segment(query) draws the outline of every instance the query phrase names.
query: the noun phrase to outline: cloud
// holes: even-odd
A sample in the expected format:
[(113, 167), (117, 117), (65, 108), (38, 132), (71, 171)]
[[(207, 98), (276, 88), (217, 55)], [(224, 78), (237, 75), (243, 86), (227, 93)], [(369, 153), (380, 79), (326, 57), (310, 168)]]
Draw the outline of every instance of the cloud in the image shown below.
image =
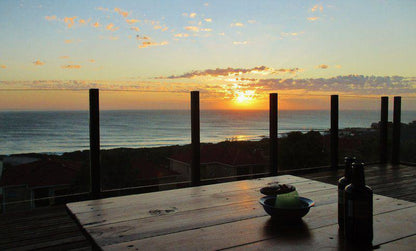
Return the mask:
[(325, 64), (320, 64), (322, 65), (319, 65), (315, 68), (325, 69), (329, 68), (329, 66)]
[(64, 21), (67, 25), (69, 29), (70, 28), (74, 25), (74, 21), (77, 17), (75, 16), (73, 17), (66, 17), (65, 16)]
[(257, 66), (259, 67), (247, 68), (249, 69), (243, 68), (223, 68), (209, 69), (202, 71), (194, 71), (186, 73), (182, 75), (174, 76), (174, 75), (166, 77), (157, 77), (157, 79), (171, 79), (190, 78), (208, 76), (214, 77), (221, 76), (234, 76), (244, 74), (258, 74), (265, 75), (272, 74), (291, 73), (293, 74), (302, 70), (298, 68), (288, 69), (278, 69), (278, 70), (264, 66)]
[(68, 39), (67, 38), (64, 42), (68, 44), (73, 42), (73, 40)]
[(95, 9), (102, 11), (107, 12), (110, 10), (107, 8), (99, 7)]
[(340, 69), (343, 67), (340, 65), (335, 65), (335, 68)]
[(207, 3), (204, 3), (204, 6), (207, 7), (209, 6), (209, 3), (205, 2)]
[(315, 21), (319, 19), (319, 17), (308, 17), (307, 20), (311, 21)]
[(207, 32), (211, 32), (213, 30), (210, 28), (202, 28), (199, 30)]
[(114, 8), (114, 11), (118, 13), (124, 17), (126, 18), (129, 14), (127, 11), (124, 11), (119, 8)]
[(49, 21), (57, 20), (57, 16), (55, 15), (51, 16), (45, 16), (45, 19)]
[(168, 42), (166, 41), (164, 41), (160, 43), (149, 41), (143, 41), (141, 45), (137, 46), (140, 48), (145, 48), (155, 46), (163, 46), (168, 44)]
[(323, 6), (318, 4), (314, 6), (311, 8), (312, 13), (313, 12), (314, 12), (318, 10), (318, 8), (321, 13), (323, 10)]
[(42, 66), (46, 63), (39, 61), (41, 60), (35, 60), (37, 61), (33, 62), (34, 65), (38, 66)]
[(233, 44), (236, 45), (244, 45), (248, 43), (247, 41), (234, 41)]
[(223, 32), (220, 33), (218, 33), (218, 35), (223, 36), (226, 34)]
[(114, 25), (115, 24), (111, 23), (107, 25), (106, 28), (107, 30), (111, 31), (115, 31), (119, 29), (119, 27), (114, 27)]
[(189, 16), (191, 18), (195, 18), (197, 14), (195, 13), (190, 13)]
[(100, 26), (99, 22), (95, 22), (93, 25), (94, 29), (95, 28), (101, 27)]
[(186, 25), (185, 30), (187, 30), (195, 32), (199, 32), (200, 28), (196, 26), (187, 26)]
[(81, 67), (81, 65), (64, 65), (60, 67), (63, 69), (80, 69)]
[(130, 29), (135, 31), (138, 32), (140, 31), (140, 28), (138, 27), (131, 27)]
[(126, 22), (131, 25), (140, 21), (141, 20), (135, 19), (126, 19)]
[(282, 32), (279, 34), (283, 37), (288, 37), (290, 36), (295, 37), (303, 34), (304, 32), (302, 31), (300, 32)]
[(151, 38), (147, 36), (144, 36), (136, 35), (136, 39), (139, 40), (150, 40)]
[(92, 59), (87, 60), (91, 63), (95, 63), (96, 61), (93, 59)]
[(256, 20), (248, 20), (247, 22), (250, 24), (255, 24), (256, 22)]
[(212, 22), (212, 18), (205, 18), (204, 20), (207, 22)]
[(390, 94), (395, 95), (405, 93), (416, 93), (416, 78), (408, 78), (400, 76), (374, 76), (352, 75), (348, 75), (344, 76), (340, 76), (329, 78), (292, 79), (262, 79), (252, 85), (262, 89), (264, 92), (280, 90), (303, 90), (309, 92), (326, 92), (331, 93), (335, 92), (346, 93), (351, 93), (359, 95), (371, 94), (384, 95)]
[(189, 37), (189, 34), (185, 33), (177, 33), (179, 34), (175, 34), (174, 37)]
[(244, 25), (245, 24), (238, 22), (234, 22), (236, 23), (231, 23), (230, 26), (233, 27), (243, 27)]
[(5, 69), (8, 67), (5, 65), (0, 65), (0, 68)]
[(156, 25), (152, 28), (157, 29), (162, 29), (162, 26), (158, 25)]
[(69, 56), (61, 56), (58, 58), (63, 59), (69, 59)]

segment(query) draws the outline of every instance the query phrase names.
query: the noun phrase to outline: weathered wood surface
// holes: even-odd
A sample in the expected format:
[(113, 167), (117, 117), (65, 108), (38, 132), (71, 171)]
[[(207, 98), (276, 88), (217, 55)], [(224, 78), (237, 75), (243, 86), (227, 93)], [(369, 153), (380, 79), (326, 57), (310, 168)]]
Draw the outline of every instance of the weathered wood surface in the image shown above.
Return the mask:
[[(399, 166), (385, 165), (374, 165), (370, 166), (365, 167), (366, 184), (368, 185), (373, 189), (374, 193), (400, 199), (416, 202), (416, 167), (412, 166), (398, 165)], [(306, 174), (299, 174), (302, 177), (336, 185), (339, 177), (343, 176), (344, 170), (335, 170), (333, 171), (324, 171)]]
[[(68, 204), (68, 207), (98, 245), (106, 250), (128, 249), (135, 250), (206, 250), (234, 248), (239, 249), (260, 249), (291, 248), (295, 244), (300, 247), (342, 249), (343, 241), (338, 238), (337, 213), (337, 195), (335, 186), (294, 176), (283, 176), (244, 181), (240, 181), (138, 195), (127, 196)], [(301, 196), (309, 197), (316, 202), (316, 206), (304, 219), (302, 225), (280, 226), (273, 223), (257, 201), (262, 195), (258, 192), (262, 186), (275, 181), (294, 184)], [(375, 195), (374, 200), (374, 215), (375, 235), (374, 244), (387, 245), (416, 233), (416, 203)]]
[(0, 250), (31, 250), (35, 249), (52, 250), (76, 250), (80, 249), (87, 250), (91, 250), (91, 245), (87, 239), (82, 233), (80, 228), (68, 214), (63, 206), (48, 208), (42, 208), (24, 212), (8, 213), (0, 215)]

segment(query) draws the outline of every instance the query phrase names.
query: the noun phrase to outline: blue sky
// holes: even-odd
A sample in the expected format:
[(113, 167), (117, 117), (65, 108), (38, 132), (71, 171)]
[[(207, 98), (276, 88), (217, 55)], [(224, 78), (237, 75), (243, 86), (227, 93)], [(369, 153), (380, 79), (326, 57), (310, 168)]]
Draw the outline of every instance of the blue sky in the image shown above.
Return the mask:
[(416, 67), (416, 14), (416, 1), (194, 1), (4, 1), (0, 2), (0, 89), (87, 89), (91, 87), (112, 90), (119, 90), (185, 92), (198, 89), (222, 100), (235, 100), (244, 93), (254, 99), (265, 96), (266, 92), (324, 94), (337, 92), (352, 95), (416, 95), (416, 81), (414, 71)]

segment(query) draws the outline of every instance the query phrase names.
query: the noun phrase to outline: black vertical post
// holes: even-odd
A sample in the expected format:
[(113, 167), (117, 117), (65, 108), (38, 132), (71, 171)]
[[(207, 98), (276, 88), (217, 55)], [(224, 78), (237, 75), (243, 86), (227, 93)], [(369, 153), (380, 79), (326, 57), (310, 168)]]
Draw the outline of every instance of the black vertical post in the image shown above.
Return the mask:
[(99, 116), (99, 89), (89, 89), (90, 109), (90, 161), (91, 185), (91, 194), (94, 199), (99, 198), (101, 193), (101, 185), (100, 150), (100, 139)]
[(392, 148), (393, 146), (392, 153), (392, 164), (396, 165), (400, 163), (400, 151), (401, 123), (401, 97), (399, 96), (395, 96), (394, 98), (394, 102), (393, 123), (393, 131)]
[(200, 118), (199, 95), (199, 91), (192, 91), (191, 94), (191, 157), (191, 180), (192, 186), (200, 186)]
[(338, 169), (338, 145), (339, 117), (339, 96), (337, 95), (331, 95), (331, 119), (330, 140), (330, 151), (331, 167), (336, 169), (337, 167)]
[(385, 96), (381, 98), (381, 114), (379, 127), (380, 133), (380, 162), (383, 164), (387, 163), (387, 154), (388, 129), (388, 98), (389, 97)]
[(269, 146), (270, 144), (270, 154), (269, 152), (270, 158), (269, 157), (270, 164), (270, 171), (272, 176), (276, 176), (278, 173), (278, 164), (277, 166), (278, 158), (278, 104), (278, 94), (276, 93), (271, 93), (270, 96), (270, 104), (269, 113), (269, 123), (270, 141)]

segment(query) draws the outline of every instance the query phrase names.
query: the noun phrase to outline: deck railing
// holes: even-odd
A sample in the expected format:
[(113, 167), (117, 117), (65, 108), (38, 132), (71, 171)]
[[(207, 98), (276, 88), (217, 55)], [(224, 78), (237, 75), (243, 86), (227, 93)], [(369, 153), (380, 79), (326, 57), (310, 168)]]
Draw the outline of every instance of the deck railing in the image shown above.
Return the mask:
[[(104, 189), (102, 178), (103, 173), (102, 166), (102, 152), (100, 148), (100, 91), (97, 89), (90, 89), (89, 91), (90, 141), (90, 173), (89, 192), (71, 195), (55, 196), (55, 198), (65, 198), (63, 201), (69, 201), (80, 200), (88, 198), (97, 198), (136, 193), (147, 191), (153, 191), (165, 188), (172, 188), (172, 185), (191, 186), (197, 186), (204, 184), (234, 180), (238, 178), (246, 178), (261, 177), (291, 172), (293, 171), (284, 170), (279, 167), (278, 148), (279, 143), (278, 132), (278, 93), (272, 93), (269, 96), (269, 106), (268, 165), (269, 169), (261, 172), (247, 174), (233, 175), (215, 178), (201, 178), (201, 160), (200, 93), (196, 91), (191, 92), (191, 148), (191, 173), (189, 181), (179, 181), (172, 183), (167, 182), (162, 184), (152, 185), (143, 185), (136, 187), (116, 188)], [(388, 123), (388, 117), (389, 97), (381, 97), (381, 107), (379, 127), (379, 142), (377, 148), (379, 152), (379, 160), (376, 162), (386, 164), (390, 158), (392, 164), (398, 164), (402, 163), (400, 157), (401, 111), (401, 97), (397, 95), (394, 99), (393, 123), (392, 130), (389, 130)], [(339, 125), (339, 95), (331, 95), (330, 100), (330, 115), (329, 156), (327, 166), (323, 167), (316, 167), (312, 169), (330, 168), (335, 169), (340, 168)], [(306, 172), (310, 169), (297, 169), (296, 172)], [(388, 138), (392, 138), (392, 143), (389, 149)]]

